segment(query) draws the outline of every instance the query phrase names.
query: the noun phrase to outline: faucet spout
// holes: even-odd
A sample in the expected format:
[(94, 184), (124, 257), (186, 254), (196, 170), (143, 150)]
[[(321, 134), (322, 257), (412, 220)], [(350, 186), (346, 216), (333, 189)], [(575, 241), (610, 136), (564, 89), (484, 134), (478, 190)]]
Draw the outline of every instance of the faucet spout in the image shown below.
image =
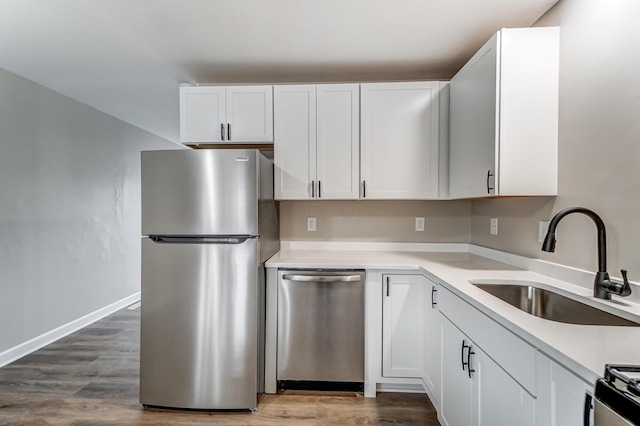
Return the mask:
[(598, 258), (598, 272), (607, 272), (606, 239), (606, 231), (604, 223), (600, 217), (600, 216), (591, 210), (581, 207), (574, 207), (565, 209), (557, 213), (552, 219), (549, 225), (548, 231), (543, 244), (542, 250), (548, 252), (554, 252), (556, 242), (555, 233), (559, 222), (566, 216), (573, 213), (581, 213), (586, 215), (592, 219), (596, 226), (597, 230)]
[(556, 243), (556, 229), (560, 221), (566, 216), (573, 213), (581, 213), (591, 218), (595, 224), (597, 229), (598, 259), (598, 270), (595, 276), (594, 287), (594, 296), (603, 299), (611, 299), (611, 293), (623, 296), (627, 296), (632, 293), (627, 278), (626, 270), (622, 270), (623, 282), (619, 283), (611, 281), (607, 269), (606, 244), (606, 231), (604, 223), (598, 214), (591, 210), (581, 207), (574, 207), (565, 209), (557, 213), (550, 222), (547, 234), (545, 237), (541, 250), (548, 252), (554, 252)]

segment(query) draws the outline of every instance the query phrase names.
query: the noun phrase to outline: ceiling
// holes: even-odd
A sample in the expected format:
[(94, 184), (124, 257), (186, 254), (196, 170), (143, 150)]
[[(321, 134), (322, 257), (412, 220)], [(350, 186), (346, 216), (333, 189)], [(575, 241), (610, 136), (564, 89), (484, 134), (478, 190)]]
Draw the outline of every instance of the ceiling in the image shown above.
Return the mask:
[(179, 137), (178, 86), (183, 83), (322, 82), (427, 79), (449, 79), (491, 35), (500, 28), (530, 26), (558, 0), (75, 0), (0, 0), (0, 67), (176, 143)]

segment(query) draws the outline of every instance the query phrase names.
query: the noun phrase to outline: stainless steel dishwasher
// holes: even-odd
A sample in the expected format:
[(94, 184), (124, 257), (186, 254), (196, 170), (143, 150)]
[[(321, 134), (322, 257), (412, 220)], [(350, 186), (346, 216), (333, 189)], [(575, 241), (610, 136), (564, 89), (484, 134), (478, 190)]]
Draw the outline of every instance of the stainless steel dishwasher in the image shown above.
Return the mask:
[(364, 270), (287, 270), (279, 272), (278, 283), (277, 368), (278, 387), (282, 388), (297, 389), (362, 390), (364, 379)]

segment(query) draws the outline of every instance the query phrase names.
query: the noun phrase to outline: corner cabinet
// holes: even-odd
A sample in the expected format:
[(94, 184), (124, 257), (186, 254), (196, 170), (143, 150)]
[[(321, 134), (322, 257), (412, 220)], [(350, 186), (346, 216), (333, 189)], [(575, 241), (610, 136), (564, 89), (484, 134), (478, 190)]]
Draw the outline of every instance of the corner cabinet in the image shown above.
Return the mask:
[(290, 85), (274, 86), (274, 110), (275, 132), (274, 138), (275, 198), (282, 200), (330, 199), (359, 199), (359, 158), (360, 150), (359, 127), (359, 85), (355, 84), (321, 85)]
[(439, 194), (439, 95), (441, 82), (425, 82), (370, 83), (361, 85), (361, 165), (362, 199), (437, 199)]
[(180, 88), (180, 138), (182, 143), (187, 144), (212, 143), (252, 143), (261, 144), (273, 142), (273, 85), (264, 86), (184, 86)]
[(559, 27), (533, 27), (517, 29), (504, 29), (496, 33), (450, 81), (449, 198), (468, 198), (498, 196), (545, 196), (557, 194), (558, 91), (559, 77)]

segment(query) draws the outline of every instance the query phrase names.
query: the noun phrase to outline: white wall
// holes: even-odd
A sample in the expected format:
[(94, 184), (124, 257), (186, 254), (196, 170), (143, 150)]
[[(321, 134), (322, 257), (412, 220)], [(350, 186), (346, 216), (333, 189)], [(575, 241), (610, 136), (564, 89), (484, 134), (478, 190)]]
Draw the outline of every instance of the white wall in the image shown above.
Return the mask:
[[(630, 280), (640, 281), (640, 27), (640, 0), (562, 0), (535, 25), (560, 25), (559, 172), (559, 195), (555, 198), (486, 200), (472, 202), (472, 243), (594, 271), (597, 267), (595, 225), (584, 215), (571, 215), (562, 220), (558, 228), (556, 253), (542, 253), (537, 238), (538, 220), (550, 220), (553, 214), (566, 207), (579, 206), (590, 208), (600, 214), (607, 226), (609, 270), (612, 275), (619, 277), (621, 268), (628, 268)], [(499, 236), (489, 236), (489, 217), (499, 217)]]
[(0, 353), (62, 325), (138, 292), (140, 288), (140, 180), (139, 152), (143, 149), (172, 149), (178, 146), (38, 85), (0, 69)]

